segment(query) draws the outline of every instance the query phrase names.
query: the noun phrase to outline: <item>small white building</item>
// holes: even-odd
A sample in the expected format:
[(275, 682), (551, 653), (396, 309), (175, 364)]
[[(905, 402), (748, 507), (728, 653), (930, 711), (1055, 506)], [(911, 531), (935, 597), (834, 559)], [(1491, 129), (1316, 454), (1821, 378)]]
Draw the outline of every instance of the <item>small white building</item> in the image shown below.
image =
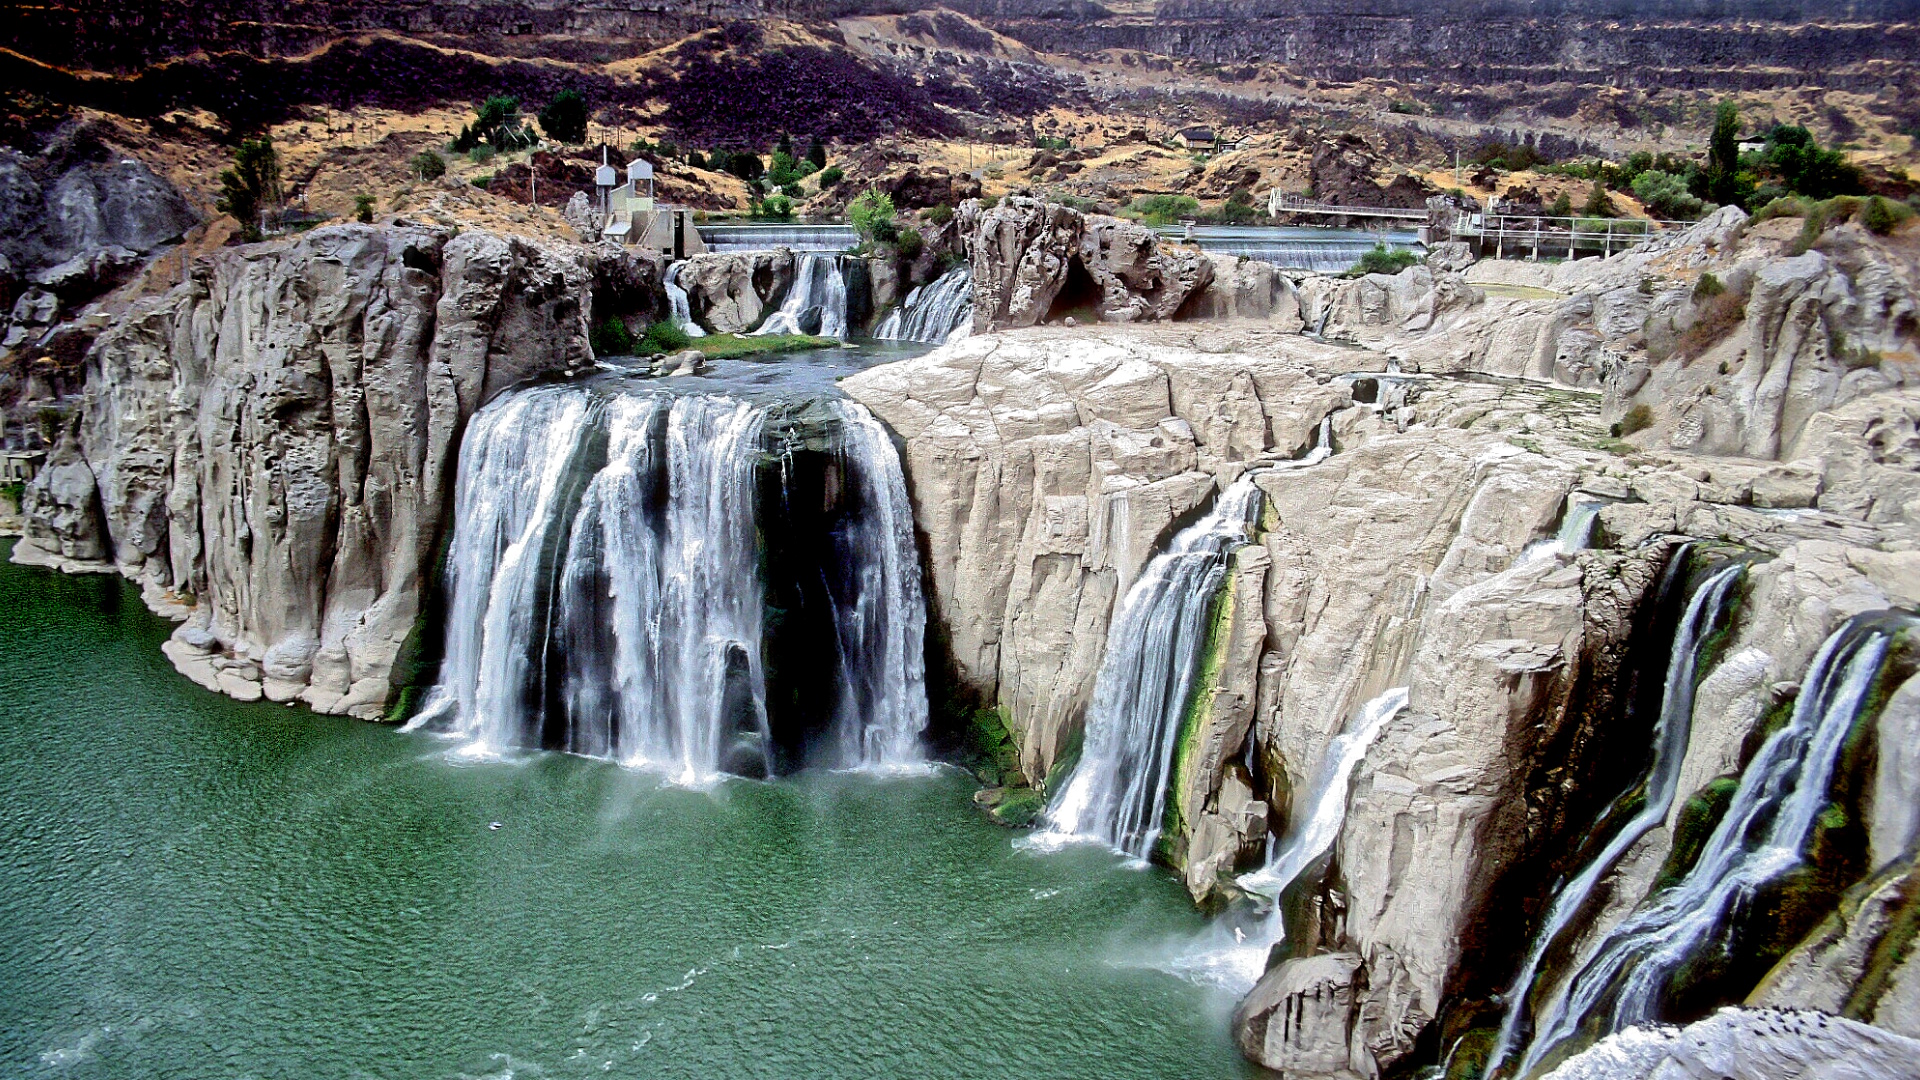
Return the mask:
[[(627, 165), (627, 182), (605, 192), (606, 224), (602, 231), (603, 238), (663, 255), (676, 260), (704, 252), (706, 248), (693, 221), (693, 212), (685, 208), (664, 206), (656, 202), (654, 167), (650, 162), (637, 158)], [(603, 185), (614, 178), (611, 166), (603, 165), (597, 172), (597, 182)]]

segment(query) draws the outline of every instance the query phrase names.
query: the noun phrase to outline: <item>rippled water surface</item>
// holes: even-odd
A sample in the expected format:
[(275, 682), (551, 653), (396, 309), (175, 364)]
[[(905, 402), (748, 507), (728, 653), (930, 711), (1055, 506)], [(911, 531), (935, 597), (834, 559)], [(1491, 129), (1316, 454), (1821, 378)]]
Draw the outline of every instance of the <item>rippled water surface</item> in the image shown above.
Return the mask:
[(1126, 870), (1097, 850), (1023, 854), (968, 806), (969, 785), (955, 775), (889, 779), (827, 774), (699, 792), (671, 789), (604, 763), (546, 755), (518, 764), (454, 766), (434, 739), (268, 704), (242, 705), (200, 691), (172, 672), (157, 648), (167, 631), (117, 579), (64, 577), (0, 564), (0, 1075), (46, 1077), (912, 1077), (1213, 1078), (1245, 1075), (1227, 1040), (1222, 1000), (1145, 966), (1142, 956), (1202, 924), (1164, 874)]

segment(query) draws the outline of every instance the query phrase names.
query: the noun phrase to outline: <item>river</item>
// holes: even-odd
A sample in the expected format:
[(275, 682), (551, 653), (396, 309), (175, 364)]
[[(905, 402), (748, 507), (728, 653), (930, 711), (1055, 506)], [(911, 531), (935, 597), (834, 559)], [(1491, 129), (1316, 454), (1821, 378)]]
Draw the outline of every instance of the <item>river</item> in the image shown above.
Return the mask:
[(441, 739), (265, 703), (242, 704), (201, 691), (173, 672), (157, 648), (168, 630), (119, 579), (65, 577), (0, 563), (0, 750), (7, 779), (0, 820), (0, 1073), (8, 1076), (188, 1078), (911, 1077), (1245, 1077), (1227, 1036), (1224, 1000), (1146, 966), (1157, 944), (1193, 935), (1203, 922), (1164, 872), (1132, 870), (1095, 849), (1026, 854), (968, 804), (972, 784), (954, 772), (891, 778), (813, 771), (773, 782), (728, 781), (707, 792), (674, 788), (608, 762), (542, 753), (514, 763), (456, 764)]

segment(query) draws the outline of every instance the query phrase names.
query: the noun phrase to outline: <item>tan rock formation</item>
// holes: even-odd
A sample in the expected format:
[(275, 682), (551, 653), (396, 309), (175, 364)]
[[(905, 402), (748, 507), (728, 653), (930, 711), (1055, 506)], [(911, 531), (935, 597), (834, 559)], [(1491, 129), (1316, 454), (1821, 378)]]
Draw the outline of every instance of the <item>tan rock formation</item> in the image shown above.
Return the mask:
[(140, 581), (156, 607), (186, 620), (166, 647), (177, 666), (204, 685), (242, 698), (301, 699), (320, 711), (377, 717), (389, 695), (393, 666), (414, 630), (451, 490), (460, 432), (486, 399), (527, 376), (588, 365), (589, 269), (580, 252), (476, 232), (347, 226), (315, 230), (294, 243), (238, 249), (197, 264), (190, 282), (159, 298), (142, 302), (96, 344), (79, 429), (31, 490), (28, 535), (15, 551), (16, 561), (93, 561)]

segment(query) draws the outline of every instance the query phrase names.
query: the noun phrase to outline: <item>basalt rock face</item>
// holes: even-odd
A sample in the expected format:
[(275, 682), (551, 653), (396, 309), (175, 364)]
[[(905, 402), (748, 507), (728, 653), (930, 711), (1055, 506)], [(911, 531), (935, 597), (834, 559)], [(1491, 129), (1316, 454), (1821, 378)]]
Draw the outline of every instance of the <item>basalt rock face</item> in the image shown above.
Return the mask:
[(787, 289), (794, 279), (794, 256), (786, 248), (767, 251), (727, 252), (696, 255), (684, 261), (677, 281), (687, 291), (691, 314), (705, 326), (719, 333), (740, 333), (755, 328), (764, 317), (768, 303)]
[(1031, 326), (1076, 312), (1107, 322), (1149, 322), (1171, 319), (1189, 299), (1205, 290), (1213, 278), (1214, 263), (1200, 252), (1163, 246), (1154, 232), (1138, 224), (1024, 197), (1010, 197), (987, 209), (974, 199), (962, 204), (957, 218), (971, 258), (975, 298), (974, 332)]
[(29, 489), (27, 533), (13, 557), (76, 569), (115, 569), (140, 582), (155, 608), (185, 621), (165, 647), (177, 666), (196, 681), (243, 699), (303, 700), (319, 711), (376, 717), (389, 696), (394, 663), (414, 633), (451, 494), (460, 435), (468, 418), (493, 394), (528, 377), (590, 365), (586, 333), (592, 271), (582, 251), (476, 232), (346, 226), (318, 229), (292, 244), (237, 249), (196, 263), (189, 281), (162, 297), (141, 301), (93, 346), (79, 423)]
[[(1626, 849), (1561, 947), (1572, 955), (1536, 986), (1553, 988), (1649, 893), (1679, 842), (1687, 800), (1740, 769), (1767, 714), (1792, 697), (1822, 641), (1850, 616), (1920, 604), (1920, 562), (1909, 514), (1920, 391), (1909, 386), (1906, 247), (1875, 242), (1849, 257), (1841, 234), (1798, 260), (1733, 211), (1642, 252), (1553, 269), (1474, 266), (1467, 277), (1422, 269), (1350, 280), (1303, 278), (1280, 294), (1297, 316), (1077, 329), (1037, 328), (982, 336), (850, 378), (843, 385), (901, 435), (938, 618), (959, 680), (1000, 709), (1030, 778), (1047, 777), (1084, 724), (1111, 617), (1153, 553), (1235, 478), (1252, 471), (1264, 502), (1253, 540), (1236, 552), (1218, 606), (1219, 664), (1206, 667), (1180, 731), (1161, 857), (1197, 897), (1232, 898), (1234, 873), (1304, 820), (1316, 772), (1366, 701), (1406, 686), (1408, 707), (1387, 721), (1353, 773), (1337, 838), (1284, 900), (1288, 937), (1236, 1017), (1236, 1037), (1251, 1058), (1286, 1075), (1375, 1075), (1431, 1064), (1435, 1033), (1492, 1025), (1552, 895), (1606, 808), (1633, 786), (1648, 736), (1621, 717), (1638, 668), (1666, 662), (1630, 659), (1669, 561), (1685, 539), (1706, 543), (1700, 560), (1745, 553), (1738, 617), (1704, 667), (1672, 812)], [(1914, 878), (1907, 860), (1920, 817), (1900, 742), (1914, 731), (1911, 684), (1887, 696), (1874, 765), (1847, 783), (1882, 795), (1858, 806), (1870, 877), (1762, 992), (1765, 1003), (1840, 1009), (1898, 1031), (1919, 1013), (1920, 961), (1894, 965)], [(1708, 271), (1746, 297), (1727, 374), (1671, 351)], [(989, 266), (1046, 266), (1047, 236), (1076, 228), (1070, 217), (1036, 206), (981, 224)], [(1670, 419), (1691, 394), (1733, 399), (1740, 440), (1675, 441)], [(1593, 550), (1547, 543), (1576, 500), (1600, 500)], [(1870, 345), (1878, 359), (1837, 378), (1829, 327)], [(1777, 408), (1763, 392), (1741, 397), (1738, 365), (1787, 374)], [(1613, 424), (1643, 403), (1654, 423), (1619, 438)], [(1013, 273), (1002, 310), (1040, 306)], [(1868, 1013), (1853, 1011), (1868, 968), (1883, 982)], [(1297, 462), (1326, 420), (1331, 453)]]
[(1920, 1041), (1851, 1020), (1808, 1010), (1728, 1009), (1685, 1027), (1632, 1028), (1616, 1034), (1546, 1073), (1547, 1080), (1774, 1080), (1781, 1077), (1843, 1077), (1861, 1080), (1897, 1080), (1914, 1075), (1915, 1062), (1920, 1060)]

